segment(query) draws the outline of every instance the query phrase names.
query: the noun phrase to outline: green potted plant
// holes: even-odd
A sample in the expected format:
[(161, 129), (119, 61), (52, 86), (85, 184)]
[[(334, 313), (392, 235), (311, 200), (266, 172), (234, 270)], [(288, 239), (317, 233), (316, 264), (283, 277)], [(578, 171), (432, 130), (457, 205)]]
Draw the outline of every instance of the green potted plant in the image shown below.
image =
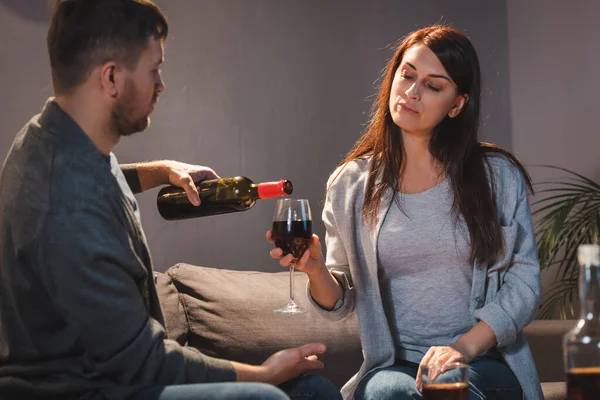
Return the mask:
[(592, 243), (597, 244), (600, 230), (600, 185), (588, 178), (566, 169), (553, 166), (542, 166), (566, 173), (565, 177), (542, 181), (534, 184), (537, 200), (532, 203), (534, 224), (539, 259), (542, 271), (556, 266), (556, 279), (550, 288), (537, 317), (544, 319), (552, 319), (558, 310), (561, 320), (575, 316), (575, 305), (577, 300), (578, 276), (577, 248), (581, 244)]

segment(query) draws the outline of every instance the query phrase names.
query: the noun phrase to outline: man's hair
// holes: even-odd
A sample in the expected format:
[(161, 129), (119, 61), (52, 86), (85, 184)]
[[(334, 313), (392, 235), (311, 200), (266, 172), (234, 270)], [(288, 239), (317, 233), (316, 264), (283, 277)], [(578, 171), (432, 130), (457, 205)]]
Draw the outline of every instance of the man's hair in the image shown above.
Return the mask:
[(54, 87), (57, 93), (66, 93), (87, 80), (92, 69), (109, 61), (114, 61), (131, 70), (135, 68), (142, 52), (146, 47), (150, 38), (165, 40), (168, 32), (168, 25), (166, 17), (156, 5), (149, 0), (57, 0), (47, 36), (47, 42)]

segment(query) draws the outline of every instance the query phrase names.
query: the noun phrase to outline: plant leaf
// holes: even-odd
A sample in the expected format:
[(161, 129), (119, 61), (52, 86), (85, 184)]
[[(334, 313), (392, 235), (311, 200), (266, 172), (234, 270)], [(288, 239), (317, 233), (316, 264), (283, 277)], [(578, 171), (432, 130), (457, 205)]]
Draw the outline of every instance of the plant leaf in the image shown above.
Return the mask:
[[(574, 315), (574, 302), (579, 272), (577, 257), (578, 246), (585, 243), (598, 243), (600, 234), (600, 184), (567, 169), (553, 166), (542, 166), (567, 173), (568, 176), (535, 183), (536, 188), (541, 187), (537, 192), (536, 199), (532, 204), (532, 216), (535, 216), (534, 227), (541, 270), (556, 266), (556, 280), (551, 287), (538, 314), (540, 318), (551, 318), (558, 312), (561, 318), (566, 318)], [(539, 199), (540, 194), (546, 195)]]

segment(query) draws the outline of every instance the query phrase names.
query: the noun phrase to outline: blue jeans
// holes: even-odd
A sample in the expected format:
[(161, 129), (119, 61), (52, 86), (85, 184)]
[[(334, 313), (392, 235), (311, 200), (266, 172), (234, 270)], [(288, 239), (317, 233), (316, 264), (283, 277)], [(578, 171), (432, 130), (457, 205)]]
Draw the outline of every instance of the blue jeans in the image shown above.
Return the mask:
[(305, 375), (276, 387), (272, 385), (260, 383), (246, 383), (236, 382), (175, 385), (167, 386), (150, 386), (142, 389), (128, 400), (240, 400), (330, 400), (341, 399), (339, 389), (328, 380), (317, 375)]
[[(374, 371), (366, 375), (361, 381), (355, 392), (355, 400), (414, 399), (422, 399), (421, 393), (416, 387), (415, 380), (418, 368), (418, 364), (404, 361), (400, 361), (390, 367)], [(491, 358), (479, 358), (469, 364), (469, 400), (510, 400), (522, 398), (522, 391), (515, 375), (504, 361)]]

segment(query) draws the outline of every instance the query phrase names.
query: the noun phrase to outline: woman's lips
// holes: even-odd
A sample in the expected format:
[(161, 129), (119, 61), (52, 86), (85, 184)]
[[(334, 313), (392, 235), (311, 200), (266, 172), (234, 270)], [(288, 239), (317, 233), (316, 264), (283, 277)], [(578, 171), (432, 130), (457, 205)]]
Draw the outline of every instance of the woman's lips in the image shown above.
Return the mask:
[(399, 107), (401, 111), (414, 114), (418, 114), (418, 112), (412, 108), (402, 103), (399, 103)]

